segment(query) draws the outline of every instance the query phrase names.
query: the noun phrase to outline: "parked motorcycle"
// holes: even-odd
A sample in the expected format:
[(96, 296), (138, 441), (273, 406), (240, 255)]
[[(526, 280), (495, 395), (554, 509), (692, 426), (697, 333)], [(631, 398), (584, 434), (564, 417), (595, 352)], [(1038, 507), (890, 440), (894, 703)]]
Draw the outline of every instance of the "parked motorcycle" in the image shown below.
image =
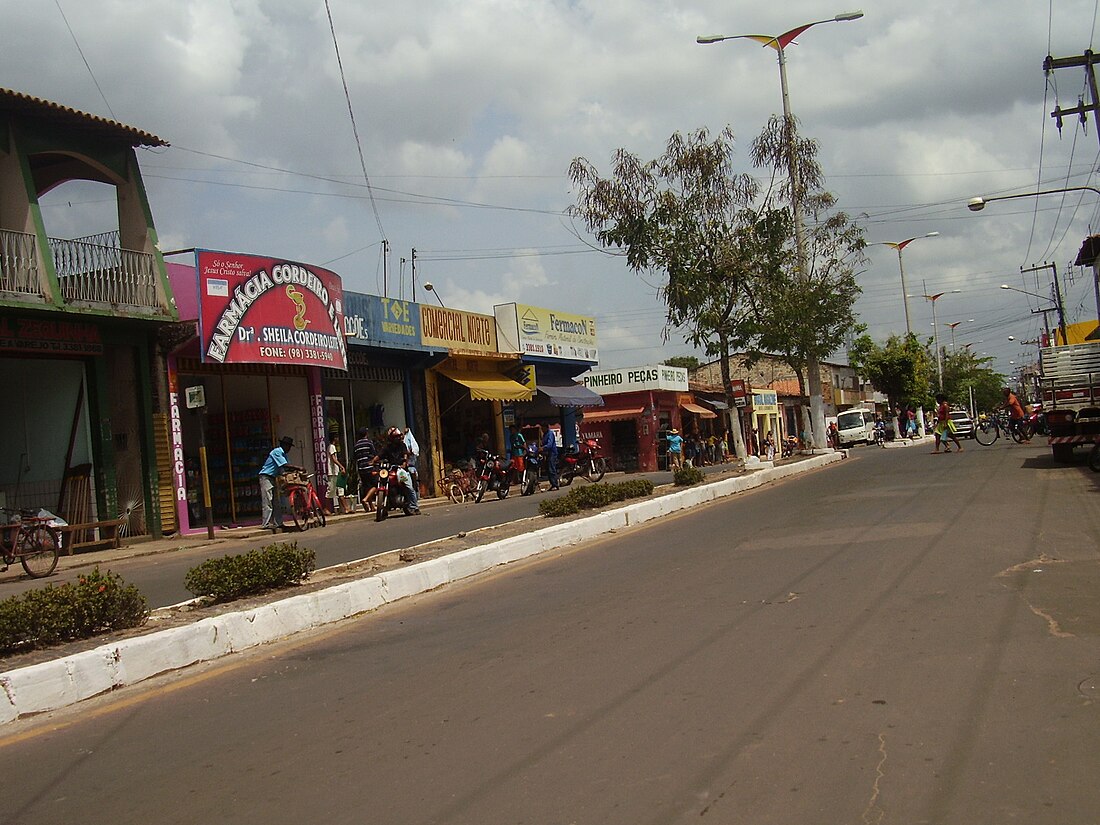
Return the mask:
[(390, 510), (400, 509), (407, 515), (412, 515), (408, 491), (399, 474), (408, 472), (397, 466), (384, 462), (379, 465), (377, 481), (376, 506), (376, 522), (380, 522), (386, 519)]
[(480, 451), (479, 455), (476, 486), (474, 492), (475, 503), (480, 503), (486, 492), (495, 489), (498, 499), (503, 499), (507, 497), (511, 483), (510, 462), (486, 451)]
[(524, 467), (519, 482), (521, 495), (527, 496), (537, 492), (541, 467), (541, 455), (537, 444), (532, 443), (527, 446), (522, 459)]
[(587, 439), (563, 453), (559, 476), (561, 484), (570, 485), (575, 477), (580, 476), (593, 483), (600, 481), (606, 473), (606, 460), (599, 455), (599, 442), (595, 439)]
[(886, 433), (885, 428), (879, 427), (874, 428), (874, 443), (883, 448), (886, 448)]
[(1044, 436), (1048, 435), (1045, 415), (1040, 404), (1032, 405), (1025, 419), (1029, 424), (1033, 433)]
[(792, 456), (798, 449), (798, 439), (794, 436), (787, 436), (783, 441), (781, 445), (781, 458), (787, 458)]

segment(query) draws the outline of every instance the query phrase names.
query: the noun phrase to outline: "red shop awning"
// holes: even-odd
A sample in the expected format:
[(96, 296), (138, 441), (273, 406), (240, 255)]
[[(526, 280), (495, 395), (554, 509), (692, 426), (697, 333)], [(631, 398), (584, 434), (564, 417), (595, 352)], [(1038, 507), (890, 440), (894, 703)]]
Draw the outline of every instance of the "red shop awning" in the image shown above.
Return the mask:
[(643, 413), (644, 408), (605, 409), (592, 411), (585, 411), (583, 417), (583, 421), (588, 422), (631, 420), (636, 418)]
[(685, 402), (680, 404), (680, 408), (694, 414), (698, 415), (702, 418), (717, 418), (716, 413), (693, 403)]

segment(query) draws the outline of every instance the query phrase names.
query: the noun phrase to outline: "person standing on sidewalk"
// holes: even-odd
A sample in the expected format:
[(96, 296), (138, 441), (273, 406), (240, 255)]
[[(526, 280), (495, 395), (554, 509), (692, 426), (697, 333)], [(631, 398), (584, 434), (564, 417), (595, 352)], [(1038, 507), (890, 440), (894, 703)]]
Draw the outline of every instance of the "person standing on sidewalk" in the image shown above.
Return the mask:
[(374, 500), (377, 490), (377, 447), (369, 435), (368, 427), (361, 427), (357, 433), (357, 439), (353, 448), (353, 455), (358, 477), (358, 498), (365, 511), (374, 510)]
[(677, 428), (671, 428), (667, 437), (667, 447), (669, 459), (669, 469), (674, 471), (682, 466), (683, 452), (683, 439)]
[(293, 446), (293, 437), (283, 436), (276, 447), (271, 450), (259, 472), (259, 483), (261, 499), (261, 510), (262, 516), (261, 527), (267, 529), (285, 529), (282, 519), (281, 499), (276, 492), (276, 479), (290, 467), (287, 454)]
[(328, 460), (327, 464), (328, 480), (328, 496), (331, 501), (330, 514), (335, 514), (341, 511), (341, 500), (345, 494), (346, 482), (346, 468), (340, 457), (340, 439), (338, 435), (334, 435), (328, 446)]
[(559, 490), (558, 446), (554, 431), (546, 425), (539, 425), (542, 432), (541, 449), (547, 461), (547, 469), (551, 490)]

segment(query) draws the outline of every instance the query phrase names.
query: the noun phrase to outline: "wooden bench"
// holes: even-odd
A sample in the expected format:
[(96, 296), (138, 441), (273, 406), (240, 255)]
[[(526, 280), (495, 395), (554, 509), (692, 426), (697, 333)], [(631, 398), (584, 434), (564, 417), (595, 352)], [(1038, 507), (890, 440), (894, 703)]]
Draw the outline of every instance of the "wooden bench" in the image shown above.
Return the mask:
[[(68, 555), (72, 555), (74, 551), (92, 548), (102, 549), (120, 547), (120, 528), (126, 519), (118, 518), (62, 526), (58, 529), (61, 534), (63, 551)], [(98, 531), (99, 538), (95, 538), (92, 531)]]

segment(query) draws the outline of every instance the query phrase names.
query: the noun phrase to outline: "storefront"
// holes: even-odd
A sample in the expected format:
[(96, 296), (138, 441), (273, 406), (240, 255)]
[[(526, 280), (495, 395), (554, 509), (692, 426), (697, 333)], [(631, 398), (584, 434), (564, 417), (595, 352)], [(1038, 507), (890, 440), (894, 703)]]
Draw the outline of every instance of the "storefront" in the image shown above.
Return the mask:
[[(424, 398), (423, 371), (430, 362), (430, 352), (422, 346), (419, 305), (413, 302), (351, 292), (344, 292), (344, 329), (348, 352), (347, 371), (324, 369), (326, 437), (330, 443), (337, 440), (344, 465), (351, 466), (352, 451), (359, 429), (366, 427), (374, 438), (381, 438), (389, 427), (410, 428), (417, 440), (426, 442), (427, 420)], [(432, 476), (429, 454), (425, 454), (421, 469), (422, 482)]]
[(0, 508), (46, 508), (75, 524), (123, 516), (125, 533), (137, 535), (160, 530), (154, 482), (156, 450), (150, 376), (155, 337), (152, 323), (27, 312), (0, 315), (0, 380), (7, 396), (0, 412)]
[(579, 411), (602, 407), (604, 402), (601, 396), (575, 381), (575, 376), (592, 368), (599, 362), (595, 319), (522, 304), (510, 303), (494, 307), (499, 347), (502, 352), (516, 352), (527, 368), (523, 383), (537, 392), (529, 403), (517, 403), (504, 410), (504, 425), (510, 431), (517, 429), (530, 441), (535, 435), (540, 424), (560, 432), (560, 444), (567, 448), (575, 444), (579, 434)]
[(433, 467), (439, 469), (431, 477), (432, 481), (448, 468), (462, 464), (474, 458), (476, 440), (483, 434), (489, 435), (491, 449), (500, 454), (505, 452), (502, 404), (530, 401), (535, 390), (518, 382), (525, 374), (517, 354), (498, 352), (496, 326), (493, 316), (421, 304), (420, 310), (421, 345), (434, 353), (439, 360), (424, 374), (429, 440)]
[(662, 365), (651, 365), (617, 370), (605, 370), (586, 373), (579, 378), (586, 387), (604, 397), (605, 407), (585, 414), (580, 425), (581, 437), (597, 436), (613, 470), (650, 472), (667, 468), (666, 436), (672, 428), (682, 430), (681, 403), (688, 390), (687, 369)]
[(763, 452), (764, 439), (770, 431), (776, 444), (779, 444), (784, 436), (784, 432), (781, 425), (782, 419), (776, 389), (762, 389), (752, 388), (752, 405), (751, 409), (752, 421), (760, 451)]
[(198, 320), (197, 335), (170, 354), (168, 368), (173, 463), (178, 517), (183, 533), (205, 526), (200, 446), (205, 442), (213, 524), (220, 527), (259, 523), (260, 515), (258, 472), (271, 448), (285, 435), (295, 439), (289, 461), (315, 474), (314, 483), (322, 490), (326, 484), (326, 409), (321, 369), (347, 370), (342, 291), (339, 276), (321, 268), (265, 257), (202, 250), (196, 253), (196, 268), (172, 267), (173, 285), (177, 296), (187, 294), (183, 278), (197, 279), (199, 300), (195, 306), (181, 300), (181, 318)]

